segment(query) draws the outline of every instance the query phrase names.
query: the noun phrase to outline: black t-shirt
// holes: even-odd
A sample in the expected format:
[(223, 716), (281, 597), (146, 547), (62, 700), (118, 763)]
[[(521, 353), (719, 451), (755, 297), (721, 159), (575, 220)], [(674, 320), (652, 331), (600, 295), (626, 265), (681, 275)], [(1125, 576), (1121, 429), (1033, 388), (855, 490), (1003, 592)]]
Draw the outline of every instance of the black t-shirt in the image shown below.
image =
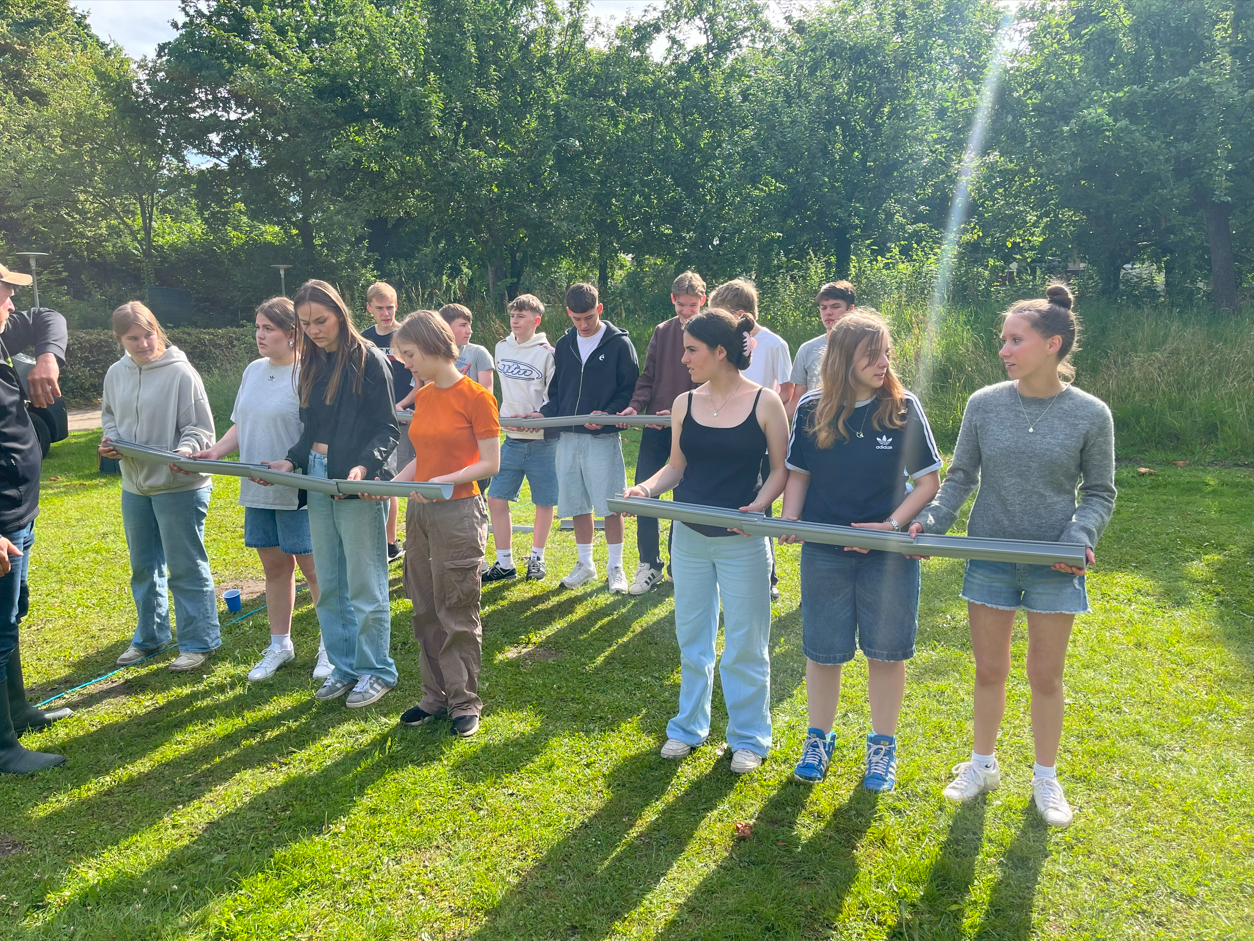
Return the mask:
[(392, 369), (394, 401), (398, 402), (408, 396), (413, 387), (413, 375), (391, 348), (392, 339), (395, 335), (395, 329), (384, 337), (380, 335), (376, 326), (372, 326), (362, 332), (362, 336), (381, 350), (387, 358)]
[(878, 398), (857, 407), (846, 421), (847, 441), (836, 440), (831, 448), (821, 449), (808, 425), (820, 399), (821, 389), (806, 393), (798, 406), (789, 445), (787, 467), (812, 475), (800, 519), (814, 522), (839, 525), (885, 521), (905, 498), (908, 481), (939, 469), (943, 463), (921, 406), (914, 394), (906, 392), (906, 423), (902, 428), (875, 429), (874, 412), (879, 406)]

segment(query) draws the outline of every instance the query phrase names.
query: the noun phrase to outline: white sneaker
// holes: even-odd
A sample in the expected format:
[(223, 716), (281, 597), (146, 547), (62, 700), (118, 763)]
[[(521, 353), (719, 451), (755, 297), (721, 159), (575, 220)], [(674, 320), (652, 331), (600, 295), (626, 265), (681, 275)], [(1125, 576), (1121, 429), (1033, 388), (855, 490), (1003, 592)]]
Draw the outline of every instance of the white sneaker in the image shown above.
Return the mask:
[(681, 741), (669, 737), (660, 750), (660, 756), (666, 759), (676, 759), (688, 756), (692, 750), (692, 747)]
[(732, 754), (731, 770), (736, 774), (747, 774), (762, 767), (762, 756), (757, 753), (746, 748), (738, 748)]
[(116, 665), (123, 666), (131, 665), (144, 659), (154, 652), (144, 650), (131, 644), (116, 660)]
[(284, 664), (295, 658), (294, 649), (270, 646), (266, 650), (260, 662), (248, 673), (247, 678), (248, 682), (257, 682), (272, 678), (279, 668)]
[(1056, 778), (1033, 776), (1032, 787), (1035, 804), (1046, 824), (1052, 827), (1067, 828), (1073, 820), (1073, 813)]
[(647, 563), (641, 562), (638, 567), (632, 583), (627, 592), (634, 596), (643, 595), (649, 591), (662, 579), (663, 571)]
[(173, 661), (169, 665), (168, 669), (173, 672), (187, 672), (198, 668), (202, 666), (207, 662), (211, 655), (209, 652), (196, 652), (192, 653), (182, 653)]
[(596, 578), (598, 573), (594, 565), (590, 565), (582, 562), (577, 562), (574, 568), (561, 582), (564, 587), (574, 589)]
[(1000, 768), (995, 762), (992, 768), (985, 769), (973, 762), (967, 761), (954, 766), (953, 771), (956, 775), (955, 779), (944, 789), (943, 794), (948, 799), (960, 802), (964, 802), (996, 789), (1000, 784)]
[(349, 694), (346, 703), (347, 708), (361, 708), (371, 705), (380, 699), (394, 688), (375, 676), (368, 674), (360, 674), (353, 689)]
[(612, 593), (627, 593), (629, 589), (623, 566), (607, 566), (607, 588)]
[(324, 680), (330, 677), (334, 669), (328, 658), (325, 647), (320, 644), (316, 663), (311, 677), (316, 680)]

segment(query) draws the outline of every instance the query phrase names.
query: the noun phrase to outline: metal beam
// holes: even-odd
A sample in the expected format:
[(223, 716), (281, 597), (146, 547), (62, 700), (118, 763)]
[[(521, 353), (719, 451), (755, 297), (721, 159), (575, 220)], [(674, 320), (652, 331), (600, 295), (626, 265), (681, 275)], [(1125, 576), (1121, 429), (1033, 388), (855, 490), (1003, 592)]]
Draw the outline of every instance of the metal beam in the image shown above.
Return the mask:
[(775, 538), (789, 534), (806, 541), (830, 545), (898, 552), (902, 554), (970, 559), (1040, 565), (1063, 563), (1078, 567), (1086, 566), (1085, 545), (977, 537), (922, 534), (913, 538), (907, 534), (766, 517), (737, 511), (654, 499), (617, 497), (607, 501), (611, 511), (676, 520), (682, 522), (739, 529), (747, 534)]
[(336, 484), (340, 494), (365, 494), (404, 498), (408, 498), (413, 491), (429, 500), (449, 500), (455, 487), (451, 483), (410, 482), (390, 480), (365, 480), (357, 481), (337, 480)]
[[(500, 421), (503, 428), (519, 428), (528, 430), (557, 429), (579, 426), (589, 423), (613, 426), (624, 424), (630, 427), (640, 427), (648, 425), (658, 425), (670, 428), (671, 415), (635, 415), (631, 416), (582, 414), (584, 415), (562, 416), (550, 418), (512, 418), (502, 417)], [(412, 421), (413, 413), (405, 410), (396, 410), (396, 416), (398, 423), (407, 423)]]

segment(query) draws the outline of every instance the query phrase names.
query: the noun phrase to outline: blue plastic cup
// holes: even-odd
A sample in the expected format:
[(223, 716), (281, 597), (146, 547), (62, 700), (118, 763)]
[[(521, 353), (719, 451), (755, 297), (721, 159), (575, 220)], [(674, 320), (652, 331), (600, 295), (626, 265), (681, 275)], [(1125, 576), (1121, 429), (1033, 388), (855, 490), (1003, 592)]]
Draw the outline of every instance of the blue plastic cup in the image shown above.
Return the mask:
[(242, 608), (241, 590), (237, 589), (228, 589), (223, 594), (223, 598), (229, 611), (234, 612), (240, 612)]

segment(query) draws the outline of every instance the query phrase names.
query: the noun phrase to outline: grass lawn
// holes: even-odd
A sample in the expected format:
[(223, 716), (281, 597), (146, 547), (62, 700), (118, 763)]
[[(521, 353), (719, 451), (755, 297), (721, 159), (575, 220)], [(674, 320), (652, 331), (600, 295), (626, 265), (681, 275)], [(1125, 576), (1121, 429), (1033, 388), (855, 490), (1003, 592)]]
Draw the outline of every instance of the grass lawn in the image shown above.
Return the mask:
[[(418, 696), (417, 655), (396, 568), (393, 647), (402, 685), (371, 710), (312, 700), (317, 624), (304, 594), (294, 630), (299, 658), (267, 683), (249, 686), (244, 677), (269, 639), (264, 615), (224, 628), (224, 645), (203, 674), (171, 675), (164, 656), (69, 697), (76, 716), (24, 742), (69, 756), (67, 766), (32, 778), (0, 777), (0, 937), (9, 938), (728, 938), (1254, 938), (1254, 476), (1246, 469), (1164, 466), (1151, 478), (1120, 470), (1120, 503), (1089, 584), (1095, 613), (1079, 619), (1068, 670), (1068, 716), (1060, 769), (1077, 817), (1069, 831), (1047, 831), (1030, 805), (1031, 743), (1020, 634), (1001, 744), (1004, 786), (987, 799), (956, 808), (940, 796), (951, 766), (968, 754), (972, 665), (957, 561), (926, 562), (918, 652), (909, 669), (897, 792), (877, 798), (861, 789), (862, 737), (868, 728), (864, 661), (849, 668), (831, 776), (812, 790), (790, 780), (806, 725), (795, 548), (783, 548), (772, 642), (775, 751), (760, 773), (737, 779), (719, 749), (722, 705), (716, 696), (712, 742), (681, 764), (656, 757), (678, 695), (678, 665), (669, 584), (642, 599), (608, 596), (601, 587), (567, 593), (556, 584), (575, 559), (571, 535), (554, 535), (546, 583), (493, 585), (484, 595), (484, 727), (476, 739), (455, 740), (446, 722), (411, 730), (396, 719)], [(96, 476), (92, 433), (58, 445), (48, 463), (31, 580), (32, 610), (23, 630), (28, 679), (41, 698), (110, 671), (134, 627), (117, 478)], [(234, 481), (217, 481), (208, 537), (218, 585), (260, 593), (260, 564), (244, 546)], [(736, 838), (737, 822), (752, 824), (752, 838)]]

